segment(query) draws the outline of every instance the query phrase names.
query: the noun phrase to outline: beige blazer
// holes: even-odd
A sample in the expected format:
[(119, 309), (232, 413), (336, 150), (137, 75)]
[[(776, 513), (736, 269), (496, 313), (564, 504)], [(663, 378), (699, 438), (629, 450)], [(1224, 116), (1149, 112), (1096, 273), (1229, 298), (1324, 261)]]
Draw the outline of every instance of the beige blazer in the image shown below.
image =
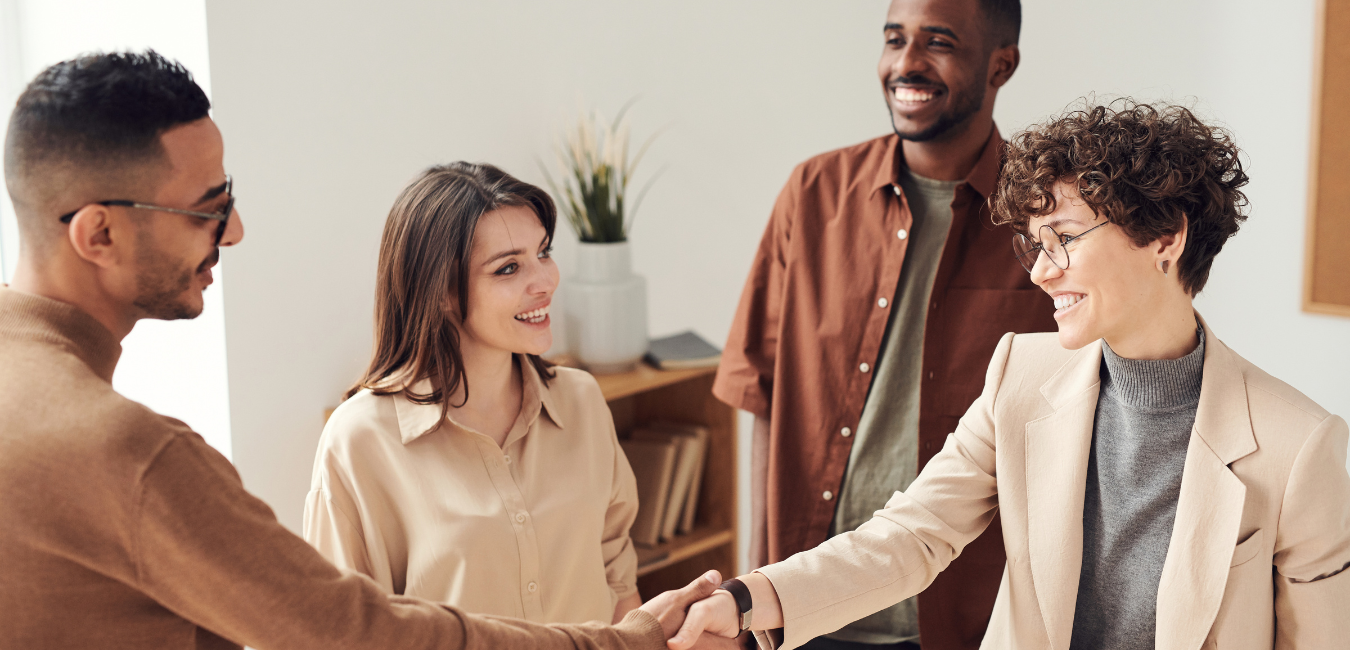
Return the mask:
[[(775, 584), (786, 622), (781, 634), (759, 635), (762, 646), (791, 648), (922, 591), (1000, 512), (1008, 561), (982, 649), (1068, 650), (1082, 559), (1082, 513), (1102, 354), (1100, 341), (1077, 351), (1063, 350), (1053, 334), (1004, 335), (988, 369), (985, 388), (940, 452), (905, 493), (898, 493), (861, 528), (759, 571)], [(1200, 400), (1186, 458), (1175, 523), (1157, 597), (1156, 649), (1161, 650), (1308, 648), (1350, 648), (1350, 539), (1350, 475), (1346, 474), (1347, 424), (1284, 383), (1253, 366), (1222, 343), (1205, 324), (1206, 347)]]

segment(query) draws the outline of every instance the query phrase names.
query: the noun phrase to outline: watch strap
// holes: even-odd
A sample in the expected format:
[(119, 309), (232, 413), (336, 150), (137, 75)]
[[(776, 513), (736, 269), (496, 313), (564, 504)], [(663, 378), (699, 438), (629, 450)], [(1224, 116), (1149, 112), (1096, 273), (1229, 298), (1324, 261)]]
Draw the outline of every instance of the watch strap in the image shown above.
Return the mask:
[(750, 627), (751, 619), (749, 615), (753, 608), (752, 596), (747, 586), (738, 579), (733, 578), (722, 583), (719, 587), (732, 595), (736, 603), (738, 611), (739, 627), (743, 631)]

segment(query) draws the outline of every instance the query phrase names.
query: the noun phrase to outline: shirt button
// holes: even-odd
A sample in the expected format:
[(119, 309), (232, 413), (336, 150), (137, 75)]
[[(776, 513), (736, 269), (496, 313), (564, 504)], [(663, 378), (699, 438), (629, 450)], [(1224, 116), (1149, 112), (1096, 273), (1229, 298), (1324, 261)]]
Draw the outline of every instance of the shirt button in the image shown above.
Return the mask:
[(536, 582), (530, 582), (527, 586), (527, 591), (530, 593), (534, 593), (538, 590), (538, 586)]
[(901, 240), (905, 240), (908, 235), (907, 231), (904, 229), (900, 229), (897, 233), (897, 237)]
[(833, 499), (834, 494), (830, 491), (825, 491), (822, 495), (823, 499), (828, 501)]
[(507, 456), (504, 456), (504, 460), (505, 464), (509, 465), (511, 463), (511, 459), (509, 455), (505, 455)]
[(844, 437), (849, 437), (853, 434), (849, 427), (843, 427), (840, 433)]
[(522, 523), (523, 524), (526, 520), (526, 515), (522, 513), (518, 513), (515, 518), (518, 523)]
[(859, 369), (861, 372), (865, 373), (869, 372), (870, 368), (869, 364), (868, 364), (864, 362), (860, 364)]
[(889, 302), (886, 298), (883, 297), (878, 300), (878, 307), (884, 308), (888, 306)]

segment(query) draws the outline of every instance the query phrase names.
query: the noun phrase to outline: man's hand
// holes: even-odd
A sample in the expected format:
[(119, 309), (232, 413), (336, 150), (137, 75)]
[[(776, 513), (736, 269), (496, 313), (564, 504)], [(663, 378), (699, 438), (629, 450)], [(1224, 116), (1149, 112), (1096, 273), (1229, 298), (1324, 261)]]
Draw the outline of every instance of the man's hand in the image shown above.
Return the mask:
[(733, 639), (739, 635), (739, 610), (732, 595), (725, 591), (718, 591), (710, 596), (694, 604), (690, 609), (677, 634), (668, 640), (667, 645), (670, 650), (689, 650), (695, 646), (702, 647), (714, 638)]
[[(690, 606), (712, 594), (721, 582), (720, 572), (713, 570), (706, 573), (684, 588), (678, 590), (664, 592), (641, 606), (640, 608), (657, 618), (662, 627), (664, 637), (668, 639), (680, 630)], [(690, 638), (698, 638), (696, 633)]]

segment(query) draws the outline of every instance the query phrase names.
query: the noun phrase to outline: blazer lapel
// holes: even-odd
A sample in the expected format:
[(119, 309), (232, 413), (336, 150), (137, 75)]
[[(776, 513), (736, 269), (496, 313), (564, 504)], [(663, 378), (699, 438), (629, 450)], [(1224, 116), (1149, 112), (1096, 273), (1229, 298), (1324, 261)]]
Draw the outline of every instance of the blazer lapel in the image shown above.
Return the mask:
[(1035, 592), (1044, 620), (1052, 650), (1067, 650), (1070, 642), (1082, 559), (1082, 518), (1087, 469), (1100, 382), (1101, 344), (1097, 342), (1079, 350), (1040, 390), (1055, 411), (1026, 425), (1026, 476), (1030, 562)]
[(1257, 447), (1249, 416), (1245, 381), (1231, 351), (1218, 339), (1200, 318), (1207, 338), (1200, 399), (1187, 453), (1173, 531), (1160, 583), (1157, 604), (1157, 649), (1162, 650), (1199, 649), (1204, 642), (1220, 608), (1233, 551), (1239, 533), (1245, 498), (1245, 486), (1229, 467), (1231, 463), (1256, 451)]

